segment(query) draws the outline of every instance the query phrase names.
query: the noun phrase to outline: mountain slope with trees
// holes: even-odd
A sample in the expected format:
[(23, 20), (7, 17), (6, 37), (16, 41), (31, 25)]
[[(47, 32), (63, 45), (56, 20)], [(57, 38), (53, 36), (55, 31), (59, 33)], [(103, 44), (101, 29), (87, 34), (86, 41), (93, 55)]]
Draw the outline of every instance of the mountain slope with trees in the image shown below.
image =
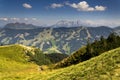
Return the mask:
[(109, 35), (107, 39), (105, 39), (102, 35), (100, 39), (101, 40), (94, 40), (96, 41), (92, 43), (88, 43), (90, 42), (88, 41), (87, 45), (81, 48), (77, 51), (72, 54), (72, 55), (65, 59), (60, 62), (59, 62), (55, 64), (55, 68), (65, 67), (68, 66), (79, 63), (80, 62), (86, 61), (87, 60), (91, 58), (99, 55), (103, 53), (104, 52), (108, 51), (112, 49), (114, 49), (118, 47), (120, 47), (120, 37), (118, 36), (114, 33), (113, 33)]
[[(120, 78), (120, 48), (116, 48), (116, 49), (111, 50), (101, 54), (101, 55), (98, 56), (90, 59), (90, 60), (82, 62), (76, 65), (73, 65), (69, 67), (58, 69), (59, 70), (55, 72), (55, 74), (50, 76), (47, 80), (119, 80)], [(36, 78), (39, 79), (41, 78)]]

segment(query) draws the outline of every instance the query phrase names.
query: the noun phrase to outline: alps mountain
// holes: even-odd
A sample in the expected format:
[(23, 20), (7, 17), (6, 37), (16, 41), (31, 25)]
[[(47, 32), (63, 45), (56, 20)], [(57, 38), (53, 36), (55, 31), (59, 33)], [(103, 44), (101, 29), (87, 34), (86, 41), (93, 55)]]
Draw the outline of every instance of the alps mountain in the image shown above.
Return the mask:
[[(35, 26), (31, 25), (28, 25), (23, 23), (22, 24), (18, 23), (11, 23), (9, 24), (8, 24), (3, 28), (0, 31), (0, 40), (1, 44), (5, 45), (8, 44), (21, 44), (29, 46), (35, 46), (39, 48), (45, 52), (46, 53), (64, 53), (69, 54), (75, 51), (81, 47), (81, 46), (86, 45), (88, 38), (91, 42), (95, 40), (95, 39), (99, 39), (101, 35), (102, 36), (107, 37), (112, 31), (113, 33), (113, 29), (108, 27), (103, 26), (97, 27), (86, 27), (82, 26), (78, 27), (69, 27), (67, 25), (63, 25), (66, 26), (68, 27), (55, 27), (57, 28), (49, 27), (43, 27), (39, 28)], [(29, 29), (28, 27), (29, 26)]]
[(16, 22), (17, 23), (10, 23), (6, 24), (4, 28), (13, 29), (34, 29), (39, 27), (31, 24), (28, 24)]

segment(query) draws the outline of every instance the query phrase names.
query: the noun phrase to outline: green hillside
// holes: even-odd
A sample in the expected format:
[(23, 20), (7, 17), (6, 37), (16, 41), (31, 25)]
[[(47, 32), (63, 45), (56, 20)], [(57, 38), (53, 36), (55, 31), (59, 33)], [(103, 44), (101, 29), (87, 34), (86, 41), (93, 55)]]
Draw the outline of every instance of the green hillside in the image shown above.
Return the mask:
[(97, 57), (91, 59), (87, 61), (80, 63), (76, 65), (73, 65), (69, 67), (61, 69), (60, 72), (58, 72), (60, 71), (56, 72), (55, 76), (53, 76), (52, 75), (51, 80), (89, 80), (87, 79), (94, 80), (120, 80), (120, 48), (119, 48), (112, 50), (104, 53)]
[(46, 55), (42, 54), (42, 52), (34, 48), (21, 45), (10, 45), (8, 46), (1, 46), (0, 49), (0, 72), (5, 72), (9, 71), (20, 70), (24, 68), (28, 68), (32, 66), (30, 65), (34, 65), (36, 63), (40, 65), (47, 64), (51, 63), (50, 62), (45, 56)]
[(76, 65), (73, 65), (69, 67), (59, 69), (55, 70), (52, 72), (40, 77), (41, 76), (37, 76), (30, 79), (33, 80), (40, 80), (38, 79), (45, 80), (120, 80), (120, 48), (119, 48), (112, 50), (104, 53), (99, 56), (89, 59), (91, 60), (85, 61)]
[[(11, 70), (9, 69), (11, 72), (0, 72), (0, 79), (3, 80), (120, 80), (120, 48), (118, 48), (104, 53), (103, 53), (100, 55), (96, 57), (92, 58), (89, 60), (82, 62), (78, 64), (74, 65), (64, 68), (52, 70), (46, 69), (48, 70), (38, 71), (37, 68), (34, 64), (29, 63), (25, 63), (24, 61), (21, 63), (19, 64), (24, 64), (19, 66), (17, 70), (13, 72), (13, 70), (11, 66)], [(35, 68), (29, 69), (32, 65), (33, 68), (33, 64)], [(23, 69), (24, 70), (20, 70), (19, 68), (22, 67)], [(28, 66), (29, 64), (29, 68)], [(8, 67), (10, 67), (9, 65)], [(10, 73), (12, 74), (9, 74)]]

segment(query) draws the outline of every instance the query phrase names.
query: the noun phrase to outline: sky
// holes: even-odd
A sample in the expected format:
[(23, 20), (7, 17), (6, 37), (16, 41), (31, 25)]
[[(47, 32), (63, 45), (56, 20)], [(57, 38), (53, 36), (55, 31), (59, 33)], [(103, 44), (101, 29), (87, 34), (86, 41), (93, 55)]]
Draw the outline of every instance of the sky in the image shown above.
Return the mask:
[(120, 0), (0, 0), (0, 26), (3, 26), (8, 23), (15, 22), (22, 22), (37, 25), (50, 25), (54, 24), (59, 21), (61, 20), (76, 21), (78, 20), (87, 24), (88, 23), (94, 26), (101, 25), (103, 25), (113, 27), (120, 26)]

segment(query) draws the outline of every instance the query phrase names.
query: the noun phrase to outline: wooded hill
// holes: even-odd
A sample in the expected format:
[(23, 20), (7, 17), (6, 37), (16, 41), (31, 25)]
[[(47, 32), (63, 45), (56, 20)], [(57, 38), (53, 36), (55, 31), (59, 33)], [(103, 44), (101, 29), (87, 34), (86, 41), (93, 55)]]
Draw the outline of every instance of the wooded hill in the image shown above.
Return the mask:
[(65, 59), (60, 62), (59, 62), (56, 64), (55, 64), (54, 68), (59, 68), (68, 66), (79, 63), (80, 62), (86, 61), (87, 60), (91, 58), (99, 55), (103, 53), (104, 52), (114, 49), (118, 47), (120, 47), (120, 37), (115, 34), (116, 33), (112, 33), (112, 35), (111, 33), (107, 39), (105, 39), (102, 35), (100, 39), (101, 40), (96, 40), (92, 43), (89, 43), (89, 39), (87, 45), (81, 48), (77, 51), (72, 54), (72, 55)]

